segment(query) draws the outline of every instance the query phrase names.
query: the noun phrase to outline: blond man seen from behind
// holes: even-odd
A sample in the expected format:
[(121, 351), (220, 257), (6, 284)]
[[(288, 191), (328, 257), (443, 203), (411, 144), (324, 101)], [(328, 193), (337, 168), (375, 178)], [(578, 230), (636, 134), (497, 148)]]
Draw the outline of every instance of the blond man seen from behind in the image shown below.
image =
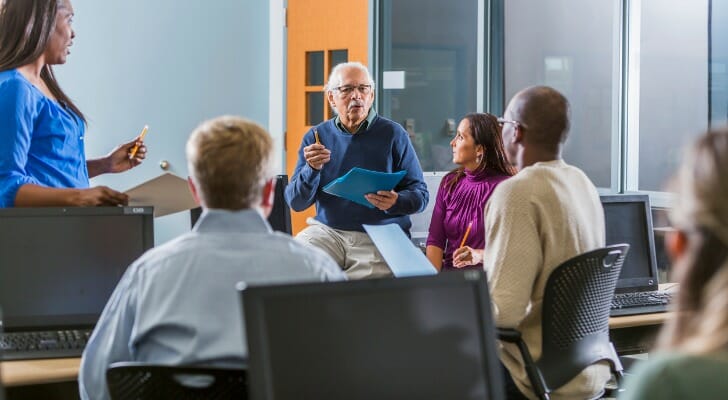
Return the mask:
[(186, 147), (191, 188), (204, 210), (192, 231), (147, 252), (128, 268), (106, 306), (84, 352), (79, 377), (80, 394), (83, 399), (105, 399), (109, 397), (106, 386), (105, 373), (111, 362), (134, 361), (161, 364), (242, 367), (247, 359), (247, 346), (235, 284), (242, 281), (250, 285), (258, 285), (312, 281), (343, 280), (345, 276), (334, 261), (322, 251), (293, 240), (290, 236), (272, 231), (265, 219), (272, 210), (275, 181), (271, 163), (272, 139), (263, 128), (251, 121), (236, 117), (224, 116), (203, 123), (191, 134)]

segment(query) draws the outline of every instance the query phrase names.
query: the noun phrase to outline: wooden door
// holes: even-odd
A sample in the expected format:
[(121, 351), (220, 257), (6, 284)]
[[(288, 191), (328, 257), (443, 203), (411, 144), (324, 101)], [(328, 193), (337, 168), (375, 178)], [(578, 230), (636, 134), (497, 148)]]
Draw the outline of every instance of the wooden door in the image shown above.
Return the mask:
[[(287, 15), (287, 120), (285, 145), (286, 155), (286, 167), (289, 178), (293, 174), (298, 158), (298, 151), (304, 134), (313, 126), (333, 116), (325, 99), (324, 85), (327, 81), (331, 68), (338, 63), (346, 61), (360, 61), (367, 66), (368, 44), (368, 0), (288, 0)], [(294, 235), (306, 227), (306, 218), (315, 215), (315, 206), (301, 212), (292, 212), (292, 229)]]

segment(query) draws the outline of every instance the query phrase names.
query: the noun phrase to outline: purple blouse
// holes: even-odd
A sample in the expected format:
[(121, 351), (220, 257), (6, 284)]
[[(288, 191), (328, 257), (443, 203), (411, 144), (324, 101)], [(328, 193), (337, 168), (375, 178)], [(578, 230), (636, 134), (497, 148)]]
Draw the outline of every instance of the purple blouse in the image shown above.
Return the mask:
[[(449, 191), (447, 184), (456, 176), (452, 172), (443, 178), (439, 187), (432, 215), (427, 242), (427, 246), (435, 246), (444, 250), (444, 257), (442, 265), (442, 271), (454, 269), (452, 258), (453, 253), (459, 246), (470, 222), (473, 223), (465, 245), (477, 249), (484, 249), (485, 245), (484, 218), (484, 208), (490, 196), (497, 185), (510, 176), (492, 170), (488, 170), (475, 174), (465, 169), (465, 176)], [(469, 267), (473, 268), (482, 268), (482, 263)]]

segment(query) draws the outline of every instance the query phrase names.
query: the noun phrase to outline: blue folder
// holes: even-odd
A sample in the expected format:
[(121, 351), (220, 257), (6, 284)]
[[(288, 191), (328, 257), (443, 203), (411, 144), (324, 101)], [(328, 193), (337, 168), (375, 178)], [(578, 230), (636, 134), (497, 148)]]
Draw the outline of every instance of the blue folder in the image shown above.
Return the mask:
[(437, 274), (437, 270), (427, 258), (423, 252), (415, 246), (405, 234), (400, 226), (396, 224), (376, 225), (369, 225), (363, 224), (364, 228), (379, 251), (384, 258), (395, 277), (402, 277), (428, 275), (432, 275)]
[(374, 193), (381, 190), (386, 191), (392, 190), (403, 178), (406, 174), (405, 170), (392, 173), (373, 171), (361, 168), (355, 167), (344, 175), (332, 181), (322, 189), (325, 192), (340, 197), (370, 208), (375, 208), (364, 196), (365, 194)]

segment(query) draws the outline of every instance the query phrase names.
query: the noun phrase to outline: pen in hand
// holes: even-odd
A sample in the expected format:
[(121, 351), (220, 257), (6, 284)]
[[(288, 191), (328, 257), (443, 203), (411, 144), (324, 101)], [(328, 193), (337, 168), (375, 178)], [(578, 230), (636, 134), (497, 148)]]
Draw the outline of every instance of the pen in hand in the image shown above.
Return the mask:
[(318, 133), (316, 129), (314, 129), (315, 143), (317, 144), (321, 144)]
[(145, 125), (142, 130), (137, 141), (137, 142), (131, 150), (129, 155), (129, 159), (133, 159), (135, 156), (139, 148), (139, 142), (143, 141), (144, 138), (148, 130), (148, 125)]

